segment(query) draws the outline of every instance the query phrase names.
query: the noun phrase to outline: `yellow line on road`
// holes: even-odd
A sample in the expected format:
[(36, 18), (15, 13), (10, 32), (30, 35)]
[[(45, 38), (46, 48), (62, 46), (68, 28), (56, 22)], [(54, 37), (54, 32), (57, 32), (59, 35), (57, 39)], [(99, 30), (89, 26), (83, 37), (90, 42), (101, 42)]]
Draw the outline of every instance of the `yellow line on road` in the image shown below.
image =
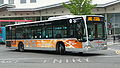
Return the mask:
[(116, 50), (116, 54), (120, 54), (120, 50)]

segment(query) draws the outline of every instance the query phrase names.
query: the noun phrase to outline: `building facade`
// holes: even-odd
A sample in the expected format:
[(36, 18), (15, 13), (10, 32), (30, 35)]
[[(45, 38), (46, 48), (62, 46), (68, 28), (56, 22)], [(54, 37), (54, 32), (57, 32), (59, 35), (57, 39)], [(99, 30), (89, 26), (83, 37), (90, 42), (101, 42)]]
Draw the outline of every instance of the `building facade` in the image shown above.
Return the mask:
[[(12, 20), (10, 19), (15, 20), (31, 20), (35, 21), (44, 20), (48, 19), (48, 17), (57, 16), (63, 15), (67, 15), (71, 14), (70, 11), (62, 6), (62, 1), (58, 0), (56, 0), (56, 3), (53, 3), (52, 0), (51, 1), (47, 0), (46, 1), (40, 0), (0, 0), (0, 20)], [(104, 15), (107, 23), (108, 29), (108, 33), (111, 34), (120, 34), (120, 2), (119, 0), (115, 0), (117, 1), (113, 1), (105, 4), (98, 4), (92, 11), (93, 15), (94, 14)], [(0, 24), (3, 26), (9, 24), (11, 23), (6, 23), (2, 24), (4, 23)], [(66, 2), (64, 3), (68, 3), (70, 2)], [(50, 2), (52, 3), (47, 3)]]

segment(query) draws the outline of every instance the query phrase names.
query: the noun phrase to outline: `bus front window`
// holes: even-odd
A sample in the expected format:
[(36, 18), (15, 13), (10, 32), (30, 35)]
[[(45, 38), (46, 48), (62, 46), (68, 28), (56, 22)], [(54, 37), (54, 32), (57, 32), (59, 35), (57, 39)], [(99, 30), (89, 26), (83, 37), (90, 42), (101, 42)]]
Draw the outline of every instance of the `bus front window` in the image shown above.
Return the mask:
[(88, 34), (89, 40), (97, 39), (95, 40), (97, 40), (106, 38), (105, 37), (105, 32), (104, 23), (87, 23), (88, 29)]

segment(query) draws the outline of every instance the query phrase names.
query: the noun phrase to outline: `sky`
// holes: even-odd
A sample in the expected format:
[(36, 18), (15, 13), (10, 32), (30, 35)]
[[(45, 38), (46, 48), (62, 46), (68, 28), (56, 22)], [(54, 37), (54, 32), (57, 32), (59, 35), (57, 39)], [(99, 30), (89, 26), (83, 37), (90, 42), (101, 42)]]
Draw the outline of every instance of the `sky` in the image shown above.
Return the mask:
[[(45, 5), (57, 4), (57, 3), (66, 2), (70, 0), (51, 0), (50, 2), (49, 0), (43, 0), (43, 1), (45, 1), (46, 3), (40, 2), (43, 3), (43, 6), (45, 6)], [(113, 1), (116, 1), (116, 0), (92, 0), (92, 2), (93, 4), (105, 4), (105, 3), (108, 3)], [(42, 1), (42, 0), (41, 0)], [(42, 4), (41, 5), (42, 5)]]
[[(92, 0), (93, 2), (93, 4), (104, 4), (112, 1), (116, 1), (114, 0)], [(54, 0), (57, 2), (61, 2), (64, 1), (62, 2), (68, 1), (70, 0)]]
[(93, 0), (93, 4), (103, 4), (114, 1), (116, 0)]

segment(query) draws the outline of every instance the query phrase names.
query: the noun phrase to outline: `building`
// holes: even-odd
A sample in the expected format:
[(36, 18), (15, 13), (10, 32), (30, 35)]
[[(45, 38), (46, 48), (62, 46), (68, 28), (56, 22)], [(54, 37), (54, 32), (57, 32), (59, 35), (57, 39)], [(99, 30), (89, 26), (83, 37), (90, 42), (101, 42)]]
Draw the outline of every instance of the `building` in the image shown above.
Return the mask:
[[(48, 17), (56, 16), (65, 15), (71, 14), (68, 9), (64, 8), (62, 5), (62, 1), (58, 0), (54, 3), (52, 1), (54, 0), (49, 1), (49, 0), (44, 1), (42, 0), (0, 0), (0, 20), (5, 20), (5, 19), (9, 20), (13, 19), (11, 20), (32, 20), (36, 21), (48, 19)], [(92, 11), (92, 13), (102, 15), (104, 15), (107, 23), (108, 27), (109, 34), (120, 34), (120, 18), (119, 20), (120, 16), (120, 0), (116, 0), (111, 2), (103, 4), (98, 4)], [(3, 26), (7, 24), (10, 24), (8, 23), (4, 23), (0, 24), (3, 25)], [(65, 3), (69, 3), (68, 1)], [(51, 3), (48, 3), (49, 2)]]

